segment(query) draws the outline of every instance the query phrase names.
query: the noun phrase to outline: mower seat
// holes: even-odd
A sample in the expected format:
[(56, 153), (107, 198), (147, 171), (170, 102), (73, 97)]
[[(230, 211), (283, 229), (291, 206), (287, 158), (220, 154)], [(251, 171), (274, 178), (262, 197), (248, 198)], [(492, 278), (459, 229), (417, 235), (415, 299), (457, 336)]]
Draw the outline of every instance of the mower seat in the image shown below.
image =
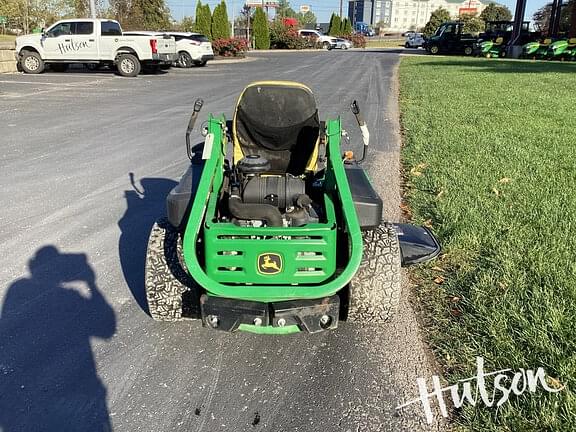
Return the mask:
[(296, 176), (315, 171), (317, 166), (320, 131), (320, 125), (316, 103), (312, 91), (306, 86), (297, 82), (281, 81), (264, 81), (253, 83), (247, 86), (239, 97), (233, 119), (232, 130), (233, 152), (235, 165), (247, 155), (258, 155), (268, 160), (271, 168), (270, 174), (281, 174), (288, 173)]

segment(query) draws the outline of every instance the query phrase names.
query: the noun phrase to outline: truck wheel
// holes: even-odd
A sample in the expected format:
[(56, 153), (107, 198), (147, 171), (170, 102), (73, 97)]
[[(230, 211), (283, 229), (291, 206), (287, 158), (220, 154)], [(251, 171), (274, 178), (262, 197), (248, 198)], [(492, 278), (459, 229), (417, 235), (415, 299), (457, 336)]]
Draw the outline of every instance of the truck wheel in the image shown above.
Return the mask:
[(401, 257), (398, 237), (393, 227), (385, 225), (381, 225), (376, 229), (363, 232), (363, 256), (360, 267), (349, 286), (348, 321), (366, 324), (381, 323), (391, 318), (398, 308), (401, 292)]
[(404, 48), (410, 48), (410, 45), (407, 41), (404, 46), (406, 47)]
[(192, 58), (189, 53), (188, 53), (184, 51), (180, 51), (178, 55), (178, 65), (183, 68), (189, 68), (193, 65), (193, 61)]
[(65, 63), (54, 63), (49, 65), (53, 72), (65, 72), (68, 68), (69, 65)]
[(439, 53), (440, 51), (439, 46), (437, 45), (431, 45), (429, 51), (431, 54), (435, 55)]
[(323, 42), (322, 47), (324, 49), (330, 50), (330, 48), (331, 46), (329, 42)]
[(45, 67), (44, 62), (41, 57), (37, 52), (31, 51), (24, 51), (21, 57), (20, 62), (22, 69), (25, 73), (34, 74), (38, 74), (43, 72)]
[(473, 48), (469, 46), (468, 46), (464, 48), (464, 53), (467, 57), (468, 56), (472, 55), (473, 52)]
[(141, 66), (140, 62), (137, 57), (132, 54), (120, 54), (117, 58), (116, 63), (118, 71), (122, 76), (129, 77), (133, 77), (137, 76), (140, 72)]
[[(184, 266), (182, 258), (182, 248), (179, 232), (170, 224), (166, 218), (160, 218), (153, 226), (149, 239), (146, 258), (145, 275), (145, 287), (149, 311), (153, 319), (159, 321), (175, 321), (185, 317), (197, 318), (199, 314), (199, 301), (200, 293)], [(183, 305), (183, 296), (187, 298), (186, 305)]]

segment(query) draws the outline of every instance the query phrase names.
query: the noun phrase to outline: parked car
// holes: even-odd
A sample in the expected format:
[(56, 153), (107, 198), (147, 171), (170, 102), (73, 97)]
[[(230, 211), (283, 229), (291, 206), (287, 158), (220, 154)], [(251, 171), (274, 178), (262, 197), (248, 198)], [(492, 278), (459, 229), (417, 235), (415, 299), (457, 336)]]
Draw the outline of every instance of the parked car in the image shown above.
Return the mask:
[(185, 68), (189, 68), (193, 66), (205, 66), (209, 60), (214, 60), (214, 55), (211, 43), (207, 37), (199, 33), (185, 32), (168, 32), (164, 33), (140, 31), (124, 32), (124, 34), (140, 34), (156, 35), (165, 34), (174, 38), (176, 43), (176, 49), (178, 56), (175, 65)]
[(306, 37), (314, 39), (319, 43), (320, 43), (323, 48), (328, 50), (336, 48), (336, 38), (322, 34), (320, 31), (314, 30), (308, 30), (304, 29), (302, 30), (298, 30), (299, 36)]
[(339, 49), (343, 49), (346, 50), (352, 48), (353, 46), (352, 42), (346, 39), (341, 38), (337, 38), (336, 40), (336, 44), (335, 48)]
[(423, 46), (425, 42), (425, 40), (422, 34), (423, 33), (413, 33), (406, 37), (405, 43), (405, 47), (408, 48), (418, 48)]
[(59, 21), (41, 33), (16, 37), (16, 50), (19, 66), (25, 73), (37, 74), (42, 72), (47, 64), (55, 71), (65, 71), (69, 64), (77, 63), (95, 66), (116, 66), (119, 73), (124, 76), (132, 77), (137, 76), (143, 67), (153, 68), (171, 64), (177, 57), (175, 40), (171, 37), (153, 36), (148, 35), (136, 36), (124, 36), (120, 25), (117, 21), (105, 19), (69, 19)]

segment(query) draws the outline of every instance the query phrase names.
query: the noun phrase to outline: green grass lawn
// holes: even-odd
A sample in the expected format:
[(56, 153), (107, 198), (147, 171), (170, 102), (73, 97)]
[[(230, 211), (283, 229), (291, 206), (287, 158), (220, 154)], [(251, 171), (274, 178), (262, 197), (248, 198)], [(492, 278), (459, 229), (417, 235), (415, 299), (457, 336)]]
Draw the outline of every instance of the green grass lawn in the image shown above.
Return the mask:
[(484, 407), (482, 402), (459, 411), (455, 421), (468, 430), (539, 431), (576, 431), (576, 120), (576, 64), (423, 57), (403, 59), (400, 67), (402, 124), (405, 134), (404, 161), (407, 201), (415, 221), (430, 223), (444, 247), (443, 258), (412, 272), (417, 284), (417, 297), (425, 317), (428, 338), (449, 384), (475, 375), (475, 356), (484, 356), (486, 370), (545, 367), (551, 386), (567, 385), (565, 390), (551, 395), (540, 388), (537, 392), (514, 396), (498, 410)]
[(403, 49), (405, 43), (405, 39), (367, 39), (367, 48), (398, 48), (402, 47)]

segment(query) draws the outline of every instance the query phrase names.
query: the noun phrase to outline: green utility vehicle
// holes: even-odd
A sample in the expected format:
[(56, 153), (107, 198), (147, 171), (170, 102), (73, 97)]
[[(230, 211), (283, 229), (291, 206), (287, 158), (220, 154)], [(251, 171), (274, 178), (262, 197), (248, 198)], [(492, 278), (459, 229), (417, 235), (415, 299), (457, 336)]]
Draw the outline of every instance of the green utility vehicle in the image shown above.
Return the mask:
[(316, 332), (337, 327), (341, 319), (369, 325), (388, 320), (398, 306), (401, 291), (400, 266), (429, 260), (439, 253), (440, 247), (428, 229), (407, 224), (387, 224), (381, 222), (383, 204), (361, 166), (369, 141), (369, 133), (356, 102), (350, 104), (361, 130), (364, 143), (362, 157), (356, 160), (351, 152), (341, 150), (342, 127), (340, 118), (320, 122), (314, 96), (308, 87), (294, 82), (267, 81), (249, 84), (239, 98), (231, 123), (222, 116), (210, 115), (203, 131), (205, 141), (201, 149), (190, 145), (190, 134), (203, 103), (197, 99), (186, 133), (187, 152), (191, 162), (180, 182), (167, 197), (167, 217), (158, 220), (151, 232), (147, 255), (145, 284), (150, 315), (156, 320), (171, 321), (187, 318), (200, 318), (205, 327), (228, 331), (240, 330), (264, 333)]

